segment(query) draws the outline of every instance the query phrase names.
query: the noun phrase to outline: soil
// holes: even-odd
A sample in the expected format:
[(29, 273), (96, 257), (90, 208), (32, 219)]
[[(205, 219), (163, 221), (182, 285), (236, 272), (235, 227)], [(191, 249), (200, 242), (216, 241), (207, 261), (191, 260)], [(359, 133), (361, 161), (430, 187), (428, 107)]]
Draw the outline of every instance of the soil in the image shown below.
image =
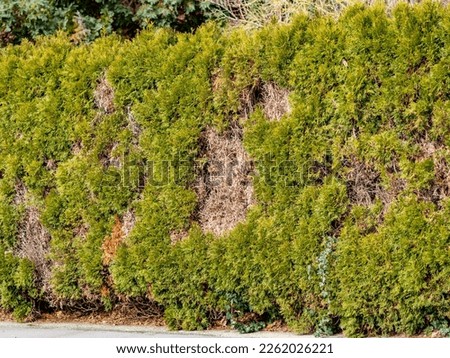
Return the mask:
[[(137, 317), (118, 310), (114, 310), (110, 312), (101, 312), (85, 313), (61, 311), (56, 311), (49, 313), (44, 313), (37, 315), (32, 319), (24, 322), (43, 323), (77, 323), (111, 325), (147, 326), (164, 326), (164, 320), (160, 317)], [(0, 321), (7, 322), (17, 322), (10, 313), (0, 310)]]

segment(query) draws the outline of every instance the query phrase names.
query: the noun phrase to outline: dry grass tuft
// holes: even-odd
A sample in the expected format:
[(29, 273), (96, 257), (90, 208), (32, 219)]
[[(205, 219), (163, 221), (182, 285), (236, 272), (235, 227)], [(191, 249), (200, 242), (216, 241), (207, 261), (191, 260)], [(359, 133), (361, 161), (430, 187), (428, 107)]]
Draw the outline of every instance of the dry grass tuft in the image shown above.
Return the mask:
[(276, 84), (272, 82), (267, 82), (262, 87), (262, 105), (264, 113), (267, 118), (272, 121), (279, 121), (285, 114), (289, 114), (291, 111), (291, 107), (289, 101), (289, 91), (286, 89), (280, 87)]
[(244, 149), (242, 141), (242, 130), (237, 124), (233, 124), (230, 129), (221, 134), (217, 133), (214, 129), (208, 128), (203, 134), (201, 141), (202, 152), (199, 160), (198, 177), (195, 183), (195, 189), (199, 200), (197, 218), (204, 232), (209, 232), (219, 235), (231, 230), (240, 222), (244, 221), (249, 207), (255, 202), (251, 176), (253, 169), (253, 164)]
[(29, 205), (27, 195), (27, 191), (22, 182), (18, 182), (15, 187), (16, 193), (14, 200), (15, 205), (23, 205), (26, 209), (18, 227), (18, 243), (14, 251), (17, 256), (28, 259), (35, 265), (36, 284), (43, 289), (43, 292), (49, 295), (51, 291), (51, 286), (50, 282), (51, 278), (52, 265), (51, 261), (47, 258), (49, 251), (49, 244), (51, 237), (49, 233), (42, 224), (40, 220), (40, 214), (37, 207)]
[(110, 114), (115, 111), (114, 100), (114, 91), (112, 87), (108, 82), (104, 74), (98, 81), (96, 87), (94, 91), (94, 102), (97, 108), (101, 110), (104, 114)]

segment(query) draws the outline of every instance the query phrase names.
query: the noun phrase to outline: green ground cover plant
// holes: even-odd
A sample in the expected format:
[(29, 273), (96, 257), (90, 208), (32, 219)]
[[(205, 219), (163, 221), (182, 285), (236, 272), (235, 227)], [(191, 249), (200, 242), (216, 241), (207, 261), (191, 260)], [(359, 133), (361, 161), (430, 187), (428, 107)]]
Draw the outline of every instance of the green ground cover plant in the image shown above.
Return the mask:
[[(227, 30), (208, 22), (192, 34), (151, 27), (130, 41), (113, 34), (79, 46), (63, 33), (0, 49), (0, 305), (20, 319), (31, 318), (47, 306), (106, 311), (131, 300), (163, 307), (165, 322), (173, 329), (205, 329), (221, 318), (245, 333), (282, 319), (296, 332), (324, 335), (342, 331), (349, 336), (405, 334), (412, 335), (438, 330), (447, 335), (450, 321), (450, 45), (450, 9), (432, 2), (414, 6), (401, 4), (387, 12), (385, 6), (352, 6), (340, 17), (298, 15), (288, 24), (269, 24), (256, 31)], [(214, 224), (224, 230), (209, 230)], [(213, 209), (213, 201), (224, 210)]]

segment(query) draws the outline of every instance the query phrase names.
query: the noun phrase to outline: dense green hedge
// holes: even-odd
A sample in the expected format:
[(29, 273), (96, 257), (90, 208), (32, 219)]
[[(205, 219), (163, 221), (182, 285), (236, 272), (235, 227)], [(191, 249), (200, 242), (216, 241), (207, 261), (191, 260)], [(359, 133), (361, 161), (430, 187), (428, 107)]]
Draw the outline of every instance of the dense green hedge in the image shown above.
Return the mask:
[[(109, 310), (119, 301), (139, 297), (155, 301), (164, 307), (166, 322), (173, 328), (204, 329), (223, 312), (231, 322), (248, 313), (257, 321), (285, 320), (295, 331), (325, 334), (343, 330), (346, 335), (413, 334), (437, 328), (447, 333), (450, 320), (450, 10), (430, 2), (416, 7), (399, 6), (388, 16), (382, 7), (353, 7), (339, 19), (298, 17), (287, 26), (271, 25), (251, 34), (238, 30), (224, 32), (211, 23), (203, 26), (194, 34), (180, 34), (167, 30), (149, 29), (130, 42), (111, 36), (77, 47), (62, 35), (0, 50), (0, 306), (23, 318), (40, 302), (63, 305), (92, 305)], [(243, 128), (243, 143), (255, 165), (253, 182), (257, 203), (248, 211), (246, 221), (220, 237), (203, 232), (195, 216), (199, 203), (194, 187), (203, 131), (211, 126), (222, 132), (236, 119)], [(32, 207), (51, 237), (47, 260), (51, 265), (51, 276), (45, 285), (34, 260), (23, 254), (23, 227)], [(279, 120), (268, 120), (260, 92), (265, 83), (289, 90), (291, 109)], [(105, 259), (106, 243), (113, 243), (130, 212), (137, 218), (132, 230)], [(254, 110), (246, 120), (242, 112), (242, 93), (252, 94)], [(98, 87), (109, 85), (114, 104), (102, 105)], [(186, 231), (189, 237), (171, 244), (171, 233)], [(171, 161), (168, 179), (161, 186), (156, 179), (165, 177), (164, 161)], [(153, 165), (154, 181), (143, 169)]]

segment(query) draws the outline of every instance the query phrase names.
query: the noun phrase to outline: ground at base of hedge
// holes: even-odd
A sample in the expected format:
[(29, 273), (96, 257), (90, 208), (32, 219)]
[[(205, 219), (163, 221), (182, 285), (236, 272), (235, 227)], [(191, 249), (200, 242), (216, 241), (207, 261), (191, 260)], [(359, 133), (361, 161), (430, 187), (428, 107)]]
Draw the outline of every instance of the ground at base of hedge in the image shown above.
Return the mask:
[[(103, 326), (107, 325), (114, 326), (137, 326), (158, 327), (165, 328), (166, 326), (163, 317), (132, 317), (125, 311), (120, 311), (114, 310), (110, 312), (96, 312), (86, 313), (78, 312), (56, 311), (49, 313), (43, 313), (31, 319), (23, 322), (37, 324), (59, 324), (61, 323), (87, 325), (96, 325)], [(275, 332), (292, 333), (285, 323), (281, 321), (275, 321), (263, 329), (262, 332)], [(440, 331), (433, 331), (433, 332), (410, 336), (402, 334), (391, 336), (391, 338), (444, 338)], [(233, 329), (222, 321), (218, 321), (208, 328), (208, 331), (219, 331), (217, 330), (228, 331)], [(5, 322), (17, 322), (10, 313), (0, 309), (0, 323)], [(346, 337), (339, 333), (338, 337)]]
[[(90, 313), (59, 311), (48, 313), (42, 313), (28, 320), (24, 321), (28, 323), (33, 322), (34, 324), (45, 323), (69, 323), (103, 325), (110, 325), (114, 326), (118, 325), (129, 326), (141, 326), (164, 327), (165, 323), (163, 317), (139, 317), (131, 316), (125, 311), (120, 311), (114, 310), (110, 312), (92, 312)], [(271, 332), (290, 332), (286, 324), (280, 321), (275, 321), (262, 330), (264, 331)], [(229, 330), (233, 328), (226, 325), (224, 321), (217, 321), (207, 330)], [(0, 322), (17, 322), (10, 313), (0, 309)]]

